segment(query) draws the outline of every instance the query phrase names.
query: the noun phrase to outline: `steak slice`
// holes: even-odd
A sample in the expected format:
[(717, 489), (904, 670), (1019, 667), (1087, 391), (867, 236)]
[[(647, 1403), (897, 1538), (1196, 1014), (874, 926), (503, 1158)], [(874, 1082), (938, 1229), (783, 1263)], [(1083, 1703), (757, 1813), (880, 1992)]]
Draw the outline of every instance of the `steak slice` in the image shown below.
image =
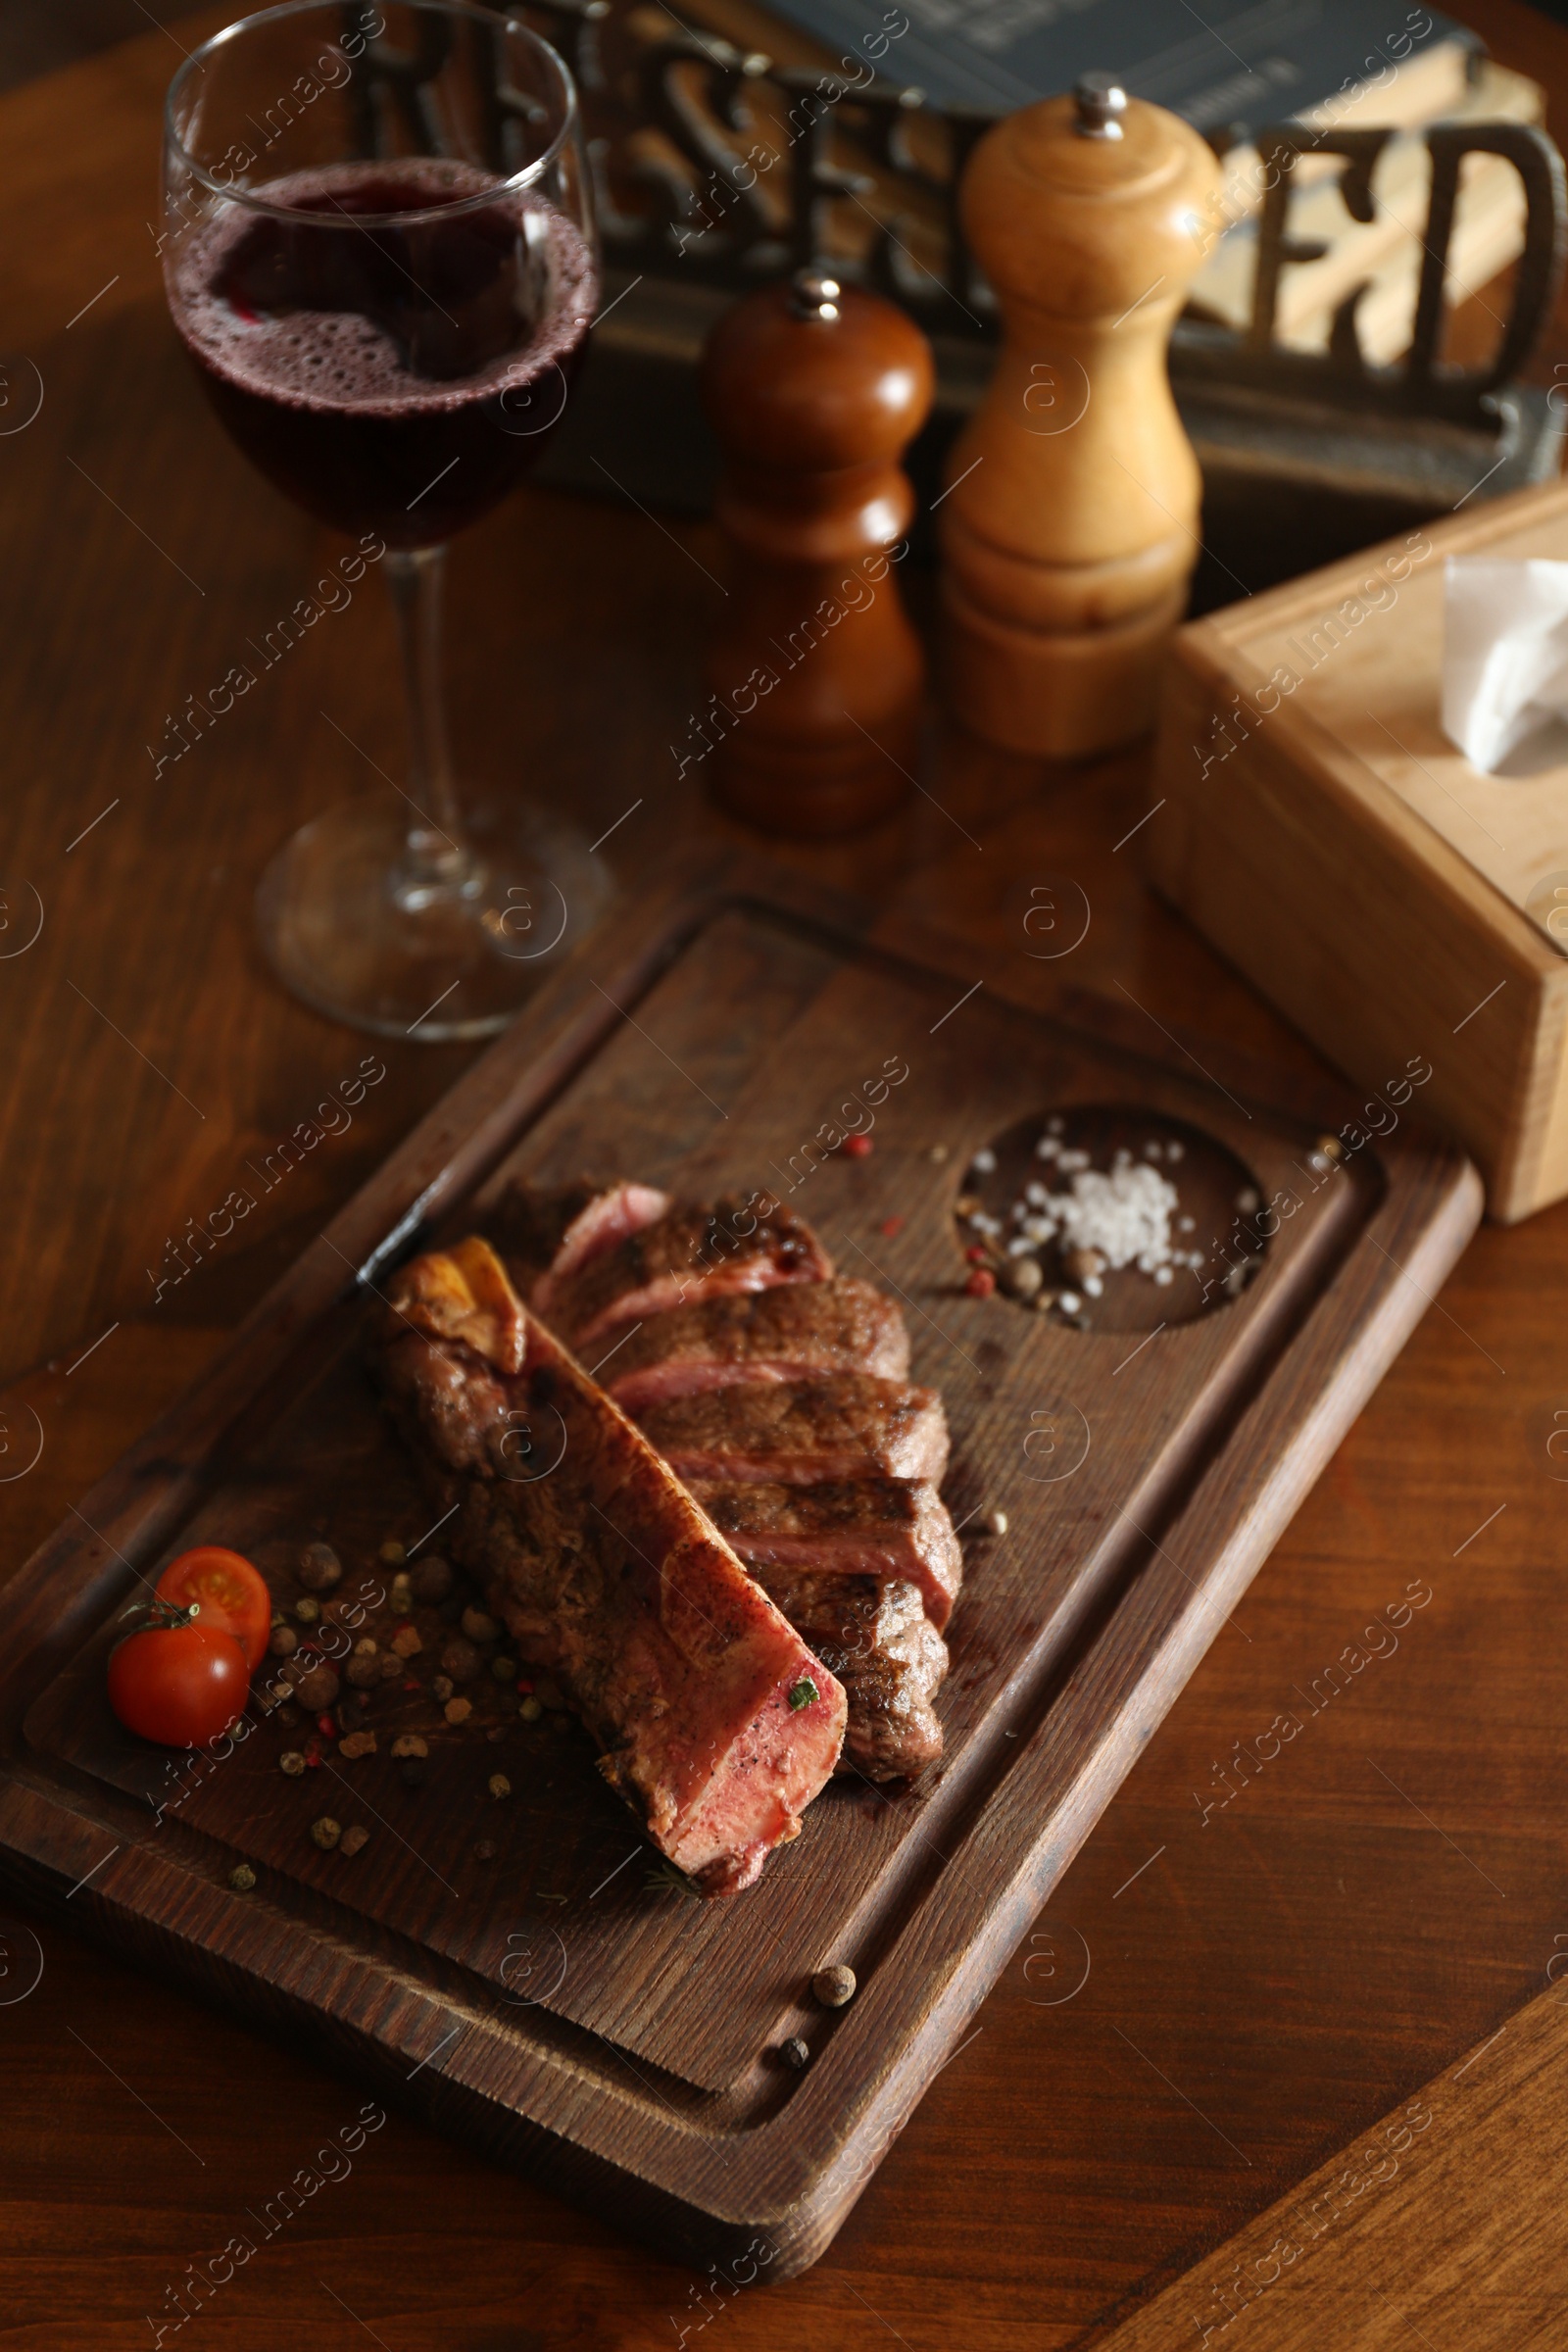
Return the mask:
[(751, 1384), (709, 1391), (657, 1405), (639, 1417), (647, 1438), (682, 1479), (724, 1482), (759, 1481), (800, 1486), (886, 1477), (940, 1482), (948, 1458), (949, 1439), (943, 1403), (937, 1392), (861, 1373), (843, 1373), (812, 1380)]
[(905, 1580), (882, 1583), (871, 1577), (844, 1579), (765, 1569), (758, 1572), (759, 1582), (810, 1646), (822, 1665), (842, 1683), (848, 1698), (848, 1718), (840, 1773), (857, 1770), (876, 1782), (913, 1775), (940, 1758), (944, 1736), (932, 1703), (949, 1668), (946, 1644), (926, 1617), (917, 1586)]
[(874, 1478), (805, 1486), (751, 1481), (723, 1484), (693, 1480), (689, 1491), (753, 1574), (767, 1588), (776, 1573), (871, 1578), (883, 1584), (906, 1579), (919, 1588), (926, 1615), (938, 1633), (945, 1629), (962, 1583), (962, 1554), (948, 1512), (932, 1482)]
[(707, 1893), (730, 1893), (755, 1882), (773, 1846), (798, 1835), (800, 1814), (832, 1773), (843, 1741), (846, 1696), (629, 1421), (516, 1299), (489, 1244), (470, 1239), (454, 1250), (416, 1259), (392, 1279), (375, 1360), (391, 1410), (444, 1504), (459, 1503), (453, 1552), (486, 1584), (524, 1659), (552, 1674), (601, 1745), (600, 1771), (644, 1822), (654, 1843)]
[(598, 1181), (583, 1176), (566, 1186), (547, 1188), (515, 1183), (510, 1186), (486, 1217), (485, 1232), (503, 1260), (514, 1287), (539, 1310), (537, 1293), (546, 1295), (553, 1281), (576, 1270), (601, 1250), (611, 1248), (633, 1232), (664, 1215), (671, 1205), (670, 1196), (654, 1187), (619, 1179)]
[(901, 1380), (908, 1370), (909, 1343), (902, 1315), (895, 1303), (865, 1280), (841, 1276), (817, 1283), (792, 1283), (751, 1293), (719, 1293), (646, 1319), (600, 1367), (606, 1386), (625, 1411), (636, 1415), (658, 1402), (749, 1380), (786, 1381), (815, 1374), (857, 1370)]
[(781, 1284), (824, 1281), (834, 1269), (812, 1231), (791, 1212), (773, 1201), (765, 1214), (758, 1210), (754, 1195), (725, 1198), (710, 1207), (684, 1203), (590, 1258), (553, 1286), (548, 1308), (551, 1320), (576, 1349), (583, 1350), (621, 1327), (717, 1294), (759, 1292)]
[(619, 1182), (592, 1196), (568, 1221), (546, 1271), (535, 1284), (531, 1301), (536, 1313), (547, 1314), (562, 1285), (595, 1259), (666, 1215), (672, 1205), (670, 1197), (659, 1189), (631, 1182)]
[(510, 1184), (485, 1218), (485, 1233), (501, 1257), (514, 1288), (525, 1298), (553, 1262), (570, 1226), (594, 1200), (614, 1188), (614, 1180), (598, 1181), (582, 1176), (568, 1185), (549, 1188), (520, 1183)]

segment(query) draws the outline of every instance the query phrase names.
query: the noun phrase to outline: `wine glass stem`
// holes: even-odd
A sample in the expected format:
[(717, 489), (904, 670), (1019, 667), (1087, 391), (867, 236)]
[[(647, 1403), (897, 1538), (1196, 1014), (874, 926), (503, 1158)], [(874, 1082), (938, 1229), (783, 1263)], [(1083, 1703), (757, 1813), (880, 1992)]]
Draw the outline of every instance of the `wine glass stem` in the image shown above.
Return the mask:
[(408, 715), (410, 823), (395, 891), (400, 902), (411, 908), (429, 904), (436, 898), (470, 894), (480, 878), (466, 838), (453, 780), (442, 680), (442, 595), (446, 548), (438, 547), (387, 553), (385, 569), (399, 633)]

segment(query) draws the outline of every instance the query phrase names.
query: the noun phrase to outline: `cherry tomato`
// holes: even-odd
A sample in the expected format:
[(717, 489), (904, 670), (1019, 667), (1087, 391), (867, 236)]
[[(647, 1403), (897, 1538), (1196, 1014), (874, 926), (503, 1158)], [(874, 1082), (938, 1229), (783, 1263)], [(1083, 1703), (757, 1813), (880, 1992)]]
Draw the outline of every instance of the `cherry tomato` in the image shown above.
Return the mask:
[(203, 1623), (199, 1609), (194, 1619), (170, 1611), (168, 1622), (152, 1624), (127, 1636), (112, 1652), (108, 1670), (108, 1692), (112, 1708), (125, 1728), (145, 1738), (171, 1746), (203, 1745), (222, 1733), (242, 1711), (249, 1695), (249, 1671), (239, 1640), (216, 1624)]
[(182, 1609), (198, 1602), (202, 1623), (231, 1634), (242, 1645), (248, 1666), (253, 1672), (268, 1652), (272, 1606), (270, 1589), (258, 1570), (244, 1556), (223, 1547), (209, 1545), (194, 1548), (177, 1557), (159, 1577), (156, 1595)]

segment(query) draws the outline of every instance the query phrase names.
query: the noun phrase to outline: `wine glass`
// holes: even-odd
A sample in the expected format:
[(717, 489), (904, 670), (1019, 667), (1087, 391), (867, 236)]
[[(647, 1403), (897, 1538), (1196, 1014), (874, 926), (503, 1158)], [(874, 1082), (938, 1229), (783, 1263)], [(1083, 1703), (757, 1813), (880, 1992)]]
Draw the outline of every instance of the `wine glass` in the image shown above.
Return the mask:
[[(459, 809), (441, 686), (441, 592), (447, 539), (490, 511), (537, 459), (562, 413), (598, 298), (597, 259), (576, 94), (561, 57), (522, 24), (466, 0), (292, 0), (232, 24), (194, 52), (172, 80), (166, 113), (164, 270), (171, 312), (220, 420), (257, 468), (311, 514), (359, 542), (339, 564), (345, 581), (383, 569), (396, 614), (409, 721), (407, 785), (333, 807), (287, 841), (266, 873), (256, 899), (263, 943), (285, 984), (322, 1012), (382, 1034), (443, 1039), (484, 1036), (508, 1021), (565, 939), (590, 924), (610, 894), (609, 875), (572, 829), (512, 795)], [(298, 608), (278, 632), (286, 645), (312, 623)]]

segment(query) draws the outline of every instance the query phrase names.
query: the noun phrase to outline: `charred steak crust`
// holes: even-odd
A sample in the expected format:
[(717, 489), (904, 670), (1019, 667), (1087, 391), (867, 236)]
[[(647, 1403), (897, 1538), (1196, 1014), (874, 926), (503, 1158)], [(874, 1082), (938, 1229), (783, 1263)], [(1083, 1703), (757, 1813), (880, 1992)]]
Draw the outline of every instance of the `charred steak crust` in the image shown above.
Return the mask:
[(605, 1384), (624, 1409), (634, 1414), (663, 1399), (755, 1377), (777, 1379), (858, 1370), (898, 1381), (908, 1373), (909, 1344), (902, 1313), (894, 1302), (861, 1278), (839, 1276), (816, 1283), (789, 1283), (755, 1292), (719, 1293), (646, 1318), (603, 1366)]
[(632, 1425), (537, 1320), (517, 1306), (523, 1368), (505, 1373), (471, 1343), (420, 1325), (450, 1319), (455, 1268), (491, 1293), (500, 1267), (485, 1244), (467, 1245), (415, 1261), (393, 1279), (375, 1359), (392, 1413), (442, 1495), (460, 1502), (454, 1550), (496, 1593), (521, 1656), (551, 1671), (602, 1746), (601, 1772), (642, 1817), (655, 1843), (708, 1892), (731, 1892), (754, 1882), (773, 1846), (797, 1835), (800, 1812), (832, 1774), (843, 1740), (846, 1696)]
[(857, 1770), (877, 1782), (912, 1776), (939, 1759), (943, 1748), (943, 1734), (932, 1703), (949, 1668), (946, 1644), (925, 1614), (919, 1590), (910, 1582), (794, 1574), (763, 1570), (758, 1580), (847, 1691), (849, 1713), (840, 1774)]
[(928, 1618), (939, 1633), (945, 1629), (962, 1583), (962, 1552), (935, 1485), (928, 1481), (873, 1478), (804, 1486), (760, 1481), (690, 1481), (690, 1492), (753, 1574), (767, 1586), (771, 1571), (870, 1576), (884, 1582), (906, 1580), (919, 1587)]
[(944, 1408), (937, 1392), (858, 1372), (803, 1381), (746, 1385), (698, 1394), (658, 1405), (638, 1417), (649, 1440), (684, 1479), (731, 1482), (751, 1480), (797, 1484), (891, 1477), (939, 1482), (947, 1463), (949, 1440)]
[(710, 1207), (683, 1202), (558, 1279), (551, 1275), (550, 1321), (576, 1347), (584, 1347), (620, 1327), (715, 1293), (757, 1291), (787, 1283), (828, 1280), (834, 1269), (813, 1233), (799, 1217), (766, 1197), (736, 1195), (723, 1198)]

